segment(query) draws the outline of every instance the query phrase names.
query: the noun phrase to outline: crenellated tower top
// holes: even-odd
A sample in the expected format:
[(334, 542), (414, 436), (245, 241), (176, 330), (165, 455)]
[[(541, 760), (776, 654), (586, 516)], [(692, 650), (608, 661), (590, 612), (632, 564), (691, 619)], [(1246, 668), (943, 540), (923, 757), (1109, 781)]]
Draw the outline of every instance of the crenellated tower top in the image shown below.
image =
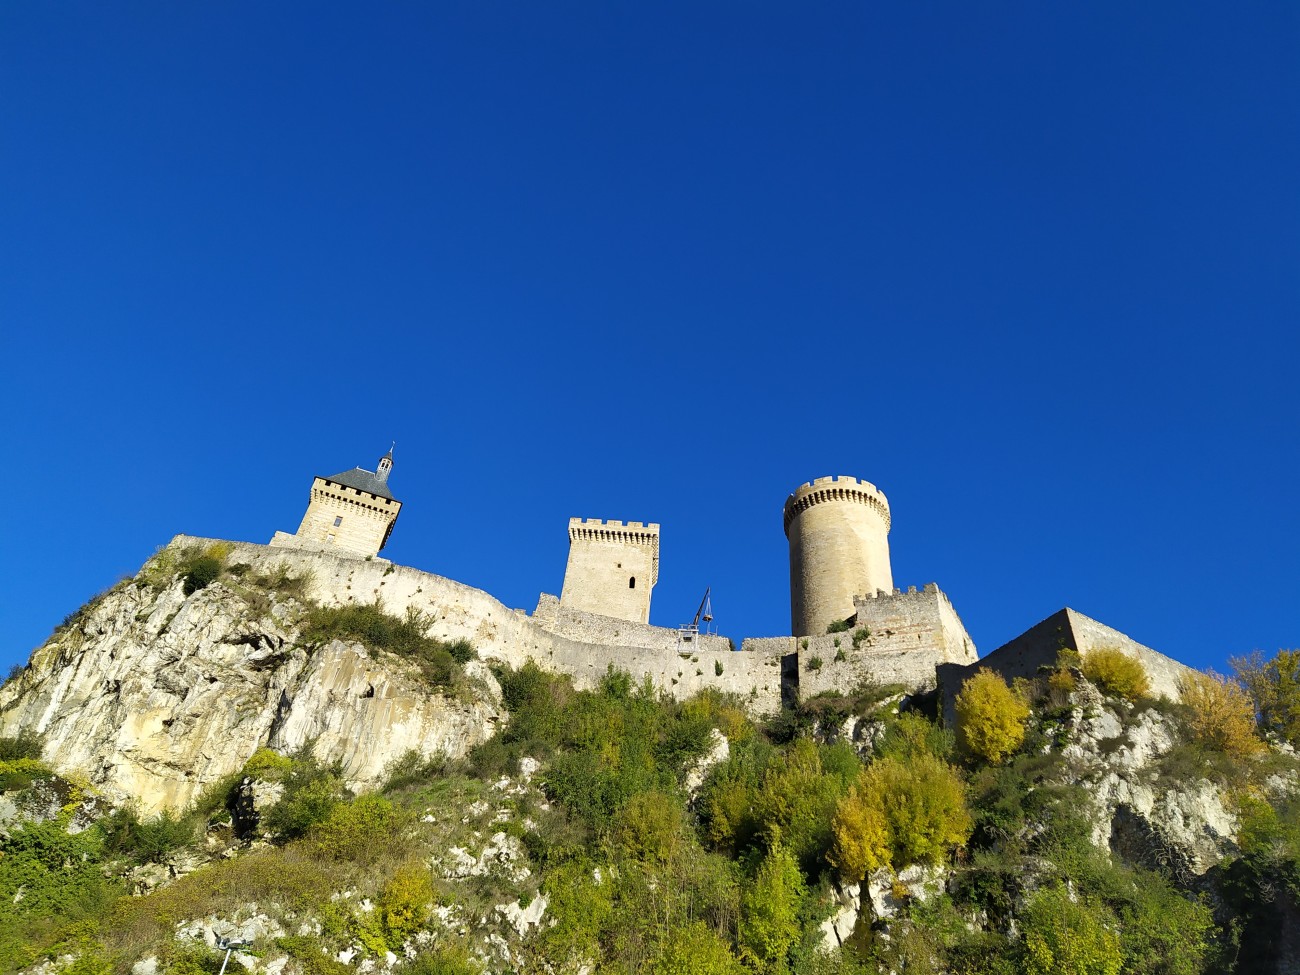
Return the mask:
[(841, 475), (817, 478), (800, 486), (786, 500), (783, 512), (784, 533), (789, 536), (791, 522), (797, 515), (815, 505), (831, 502), (845, 502), (865, 504), (874, 509), (882, 518), (886, 534), (891, 526), (890, 509), (885, 495), (872, 483), (864, 479)]

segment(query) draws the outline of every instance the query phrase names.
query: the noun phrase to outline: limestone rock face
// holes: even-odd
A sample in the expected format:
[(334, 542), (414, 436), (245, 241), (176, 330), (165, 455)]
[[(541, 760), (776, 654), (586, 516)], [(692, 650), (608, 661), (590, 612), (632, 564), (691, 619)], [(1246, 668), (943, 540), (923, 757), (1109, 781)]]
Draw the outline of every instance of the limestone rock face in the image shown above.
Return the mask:
[(1077, 781), (1087, 786), (1097, 810), (1092, 818), (1094, 844), (1121, 853), (1126, 859), (1152, 867), (1167, 868), (1182, 876), (1201, 876), (1235, 848), (1236, 816), (1225, 806), (1223, 792), (1207, 780), (1175, 788), (1161, 782), (1154, 766), (1179, 740), (1170, 719), (1155, 709), (1140, 710), (1118, 702), (1106, 701), (1086, 682), (1075, 695), (1072, 739), (1063, 752), (1075, 765)]
[(361, 789), (379, 783), (386, 765), (408, 751), (457, 757), (492, 734), (502, 717), (497, 685), (482, 663), (468, 665), (472, 690), (453, 698), (432, 691), (406, 661), (337, 640), (317, 649), (300, 645), (295, 621), (303, 608), (287, 598), (256, 599), (217, 582), (188, 596), (179, 577), (155, 586), (141, 575), (97, 598), (35, 653), (26, 671), (0, 689), (0, 735), (12, 736), (28, 730), (44, 735), (45, 759), (66, 775), (81, 776), (116, 801), (133, 800), (143, 813), (183, 808), (209, 785), (238, 770), (259, 746), (291, 751), (308, 744), (320, 761), (341, 763), (350, 786)]

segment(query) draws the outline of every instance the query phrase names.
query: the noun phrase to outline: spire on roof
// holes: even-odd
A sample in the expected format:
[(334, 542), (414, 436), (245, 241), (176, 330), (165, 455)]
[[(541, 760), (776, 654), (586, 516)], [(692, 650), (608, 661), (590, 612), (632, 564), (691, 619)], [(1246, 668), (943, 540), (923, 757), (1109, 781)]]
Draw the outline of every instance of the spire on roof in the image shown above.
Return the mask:
[(393, 461), (393, 451), (395, 448), (395, 441), (393, 441), (389, 451), (379, 459), (376, 472), (376, 480), (382, 483), (386, 482), (392, 467)]

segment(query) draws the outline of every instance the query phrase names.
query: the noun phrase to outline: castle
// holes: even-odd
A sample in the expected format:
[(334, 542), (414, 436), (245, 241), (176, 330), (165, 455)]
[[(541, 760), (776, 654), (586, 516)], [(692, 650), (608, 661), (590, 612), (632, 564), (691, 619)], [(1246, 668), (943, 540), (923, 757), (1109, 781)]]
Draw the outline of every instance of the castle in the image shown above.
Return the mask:
[(270, 545), (350, 553), (370, 558), (376, 556), (389, 539), (401, 508), (401, 502), (395, 499), (387, 483), (393, 464), (393, 447), (379, 459), (374, 473), (358, 467), (328, 477), (318, 476), (314, 478), (307, 509), (296, 533), (275, 532)]
[[(1156, 692), (1176, 697), (1184, 666), (1081, 614), (1065, 608), (982, 659), (947, 595), (934, 583), (902, 590), (893, 586), (888, 539), (892, 519), (887, 498), (874, 484), (850, 476), (822, 477), (801, 485), (786, 499), (781, 517), (789, 546), (791, 635), (744, 639), (738, 653), (727, 637), (649, 625), (651, 597), (659, 575), (660, 524), (574, 518), (569, 521), (569, 553), (560, 597), (543, 593), (533, 613), (507, 609), (487, 594), (418, 570), (395, 567), (376, 556), (390, 537), (401, 506), (387, 486), (393, 463), (391, 448), (372, 472), (359, 468), (313, 480), (308, 507), (296, 534), (276, 532), (270, 546), (336, 557), (333, 582), (346, 582), (347, 600), (382, 597), (393, 610), (412, 605), (439, 620), (439, 637), (473, 639), (481, 654), (517, 666), (529, 658), (543, 668), (571, 674), (579, 687), (593, 685), (612, 665), (681, 699), (706, 688), (741, 694), (755, 713), (769, 713), (825, 691), (847, 691), (865, 682), (900, 685), (912, 692), (942, 689), (948, 699), (977, 665), (991, 667), (1010, 679), (1054, 663), (1059, 650), (1117, 647), (1143, 661)], [(321, 593), (340, 591), (326, 584)]]

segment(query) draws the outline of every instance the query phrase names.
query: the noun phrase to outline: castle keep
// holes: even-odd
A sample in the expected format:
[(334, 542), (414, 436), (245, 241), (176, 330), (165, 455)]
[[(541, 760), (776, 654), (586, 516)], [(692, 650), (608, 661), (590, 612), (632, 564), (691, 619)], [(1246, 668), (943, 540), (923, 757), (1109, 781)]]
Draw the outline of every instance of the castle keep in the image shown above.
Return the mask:
[(572, 518), (569, 524), (570, 548), (560, 600), (561, 605), (570, 609), (638, 623), (648, 623), (652, 590), (658, 579), (659, 557), (659, 524)]
[(393, 461), (391, 449), (379, 459), (374, 473), (358, 467), (327, 477), (317, 476), (313, 482), (308, 506), (296, 534), (276, 532), (270, 543), (274, 546), (340, 551), (367, 557), (376, 556), (389, 539), (401, 508), (401, 502), (395, 499), (387, 484)]

